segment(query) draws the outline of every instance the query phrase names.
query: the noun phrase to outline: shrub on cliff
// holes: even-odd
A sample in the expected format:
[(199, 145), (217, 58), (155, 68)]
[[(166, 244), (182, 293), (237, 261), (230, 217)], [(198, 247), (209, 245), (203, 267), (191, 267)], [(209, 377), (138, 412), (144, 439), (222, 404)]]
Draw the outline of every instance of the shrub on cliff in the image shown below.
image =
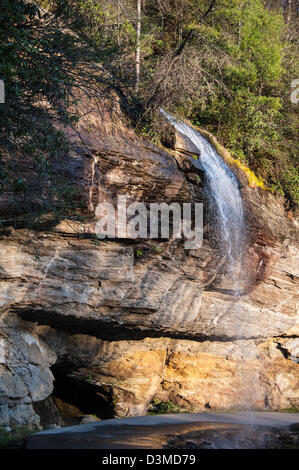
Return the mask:
[[(57, 201), (55, 207), (49, 205), (49, 198), (42, 196), (43, 188), (51, 186), (54, 179), (57, 191), (57, 175), (53, 174), (51, 166), (53, 159), (68, 151), (68, 144), (64, 131), (65, 126), (73, 127), (79, 119), (76, 110), (78, 94), (81, 90), (90, 96), (100, 94), (97, 84), (96, 71), (91, 67), (94, 63), (88, 48), (88, 43), (63, 25), (60, 18), (38, 6), (36, 2), (17, 0), (3, 0), (0, 4), (0, 78), (5, 84), (5, 103), (0, 105), (0, 192), (11, 191), (22, 200), (22, 204), (33, 217), (39, 216), (44, 212), (55, 212), (57, 216), (63, 217), (68, 210), (76, 207), (76, 199), (73, 193), (68, 197), (69, 188), (62, 184), (52, 199)], [(32, 173), (38, 174), (40, 182), (39, 188), (30, 185), (30, 177)], [(32, 201), (32, 193), (37, 193), (34, 205)]]

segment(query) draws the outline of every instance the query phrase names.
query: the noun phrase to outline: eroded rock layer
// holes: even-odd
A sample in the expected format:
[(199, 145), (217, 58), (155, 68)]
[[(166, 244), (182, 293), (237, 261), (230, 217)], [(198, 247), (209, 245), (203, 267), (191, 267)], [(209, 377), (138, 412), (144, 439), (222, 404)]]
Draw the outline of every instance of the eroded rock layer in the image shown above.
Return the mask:
[[(7, 226), (0, 237), (0, 303), (1, 309), (0, 368), (0, 426), (38, 424), (39, 418), (32, 405), (52, 395), (54, 372), (58, 393), (71, 404), (101, 417), (145, 414), (151, 402), (168, 402), (188, 410), (227, 409), (248, 407), (280, 409), (298, 406), (298, 318), (297, 309), (298, 257), (295, 218), (285, 213), (283, 201), (264, 189), (251, 188), (241, 168), (231, 167), (239, 179), (245, 210), (247, 238), (243, 272), (240, 278), (241, 296), (236, 298), (224, 256), (217, 242), (217, 232), (209, 215), (209, 204), (202, 190), (204, 175), (191, 164), (194, 151), (181, 137), (164, 130), (173, 147), (167, 152), (138, 138), (123, 126), (116, 130), (103, 125), (95, 112), (81, 122), (79, 129), (85, 140), (84, 148), (75, 135), (70, 134), (73, 144), (72, 152), (59, 162), (54, 162), (56, 172), (78, 190), (80, 206), (86, 221), (63, 220), (59, 225), (34, 232), (23, 228), (21, 205), (14, 206), (15, 230), (8, 211), (6, 215)], [(97, 204), (106, 201), (116, 203), (119, 194), (126, 195), (129, 202), (204, 202), (205, 231), (203, 247), (186, 251), (183, 239), (139, 240), (118, 238), (100, 241), (94, 236)], [(1, 214), (12, 207), (11, 195), (7, 194), (1, 200)]]

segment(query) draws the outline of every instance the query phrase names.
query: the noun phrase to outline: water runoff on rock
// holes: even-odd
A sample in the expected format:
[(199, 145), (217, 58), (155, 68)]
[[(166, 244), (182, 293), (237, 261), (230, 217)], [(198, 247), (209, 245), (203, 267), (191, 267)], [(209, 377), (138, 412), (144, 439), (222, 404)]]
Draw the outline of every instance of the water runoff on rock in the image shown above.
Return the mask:
[(198, 131), (182, 121), (161, 110), (162, 115), (182, 134), (188, 138), (198, 150), (200, 156), (198, 160), (191, 160), (194, 165), (204, 171), (206, 184), (205, 188), (207, 199), (213, 206), (216, 218), (217, 236), (220, 240), (222, 251), (227, 260), (223, 282), (229, 285), (232, 292), (232, 302), (226, 306), (220, 316), (224, 316), (228, 310), (234, 317), (231, 334), (240, 340), (236, 344), (238, 344), (240, 361), (238, 363), (241, 388), (239, 389), (240, 407), (249, 412), (253, 425), (254, 419), (250, 409), (256, 401), (256, 390), (253, 378), (247, 370), (246, 361), (240, 359), (246, 357), (246, 342), (242, 338), (247, 328), (247, 320), (242, 311), (242, 304), (239, 299), (246, 283), (246, 275), (243, 264), (243, 258), (246, 246), (246, 238), (242, 199), (237, 178), (228, 167), (212, 145)]
[(235, 176), (218, 154), (215, 149), (198, 131), (182, 121), (178, 120), (161, 108), (160, 112), (179, 132), (190, 139), (193, 144), (198, 149), (200, 156), (199, 160), (194, 160), (194, 165), (203, 170), (206, 178), (206, 189), (208, 194), (209, 200), (213, 202), (214, 210), (216, 214), (217, 224), (220, 239), (227, 256), (229, 269), (234, 276), (238, 276), (236, 271), (237, 265), (240, 270), (240, 260), (242, 256), (243, 246), (244, 225), (243, 206), (237, 178)]

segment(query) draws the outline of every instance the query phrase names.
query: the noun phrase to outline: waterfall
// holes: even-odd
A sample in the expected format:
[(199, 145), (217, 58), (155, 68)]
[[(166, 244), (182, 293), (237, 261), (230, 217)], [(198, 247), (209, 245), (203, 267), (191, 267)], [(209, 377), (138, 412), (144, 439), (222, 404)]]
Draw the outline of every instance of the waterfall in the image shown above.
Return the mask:
[[(240, 193), (238, 181), (236, 177), (223, 160), (212, 145), (195, 129), (182, 121), (175, 118), (161, 109), (162, 114), (180, 133), (189, 138), (198, 151), (200, 156), (198, 160), (191, 160), (194, 165), (204, 171), (206, 183), (205, 188), (207, 199), (213, 206), (216, 218), (221, 247), (227, 260), (226, 277), (232, 288), (232, 304), (237, 303), (237, 309), (239, 313), (232, 328), (232, 335), (240, 338), (239, 349), (241, 357), (246, 357), (246, 344), (243, 344), (242, 335), (246, 329), (246, 319), (242, 314), (242, 307), (239, 301), (242, 284), (247, 276), (244, 274), (243, 259), (246, 241), (242, 198)], [(241, 360), (238, 367), (242, 385), (239, 396), (243, 398), (243, 407), (248, 410), (256, 400), (255, 389), (255, 384), (246, 369), (246, 361)], [(227, 311), (223, 311), (221, 315), (225, 315)]]
[(237, 178), (235, 176), (218, 154), (215, 149), (201, 134), (201, 133), (182, 121), (175, 118), (161, 109), (160, 111), (165, 118), (182, 134), (190, 139), (197, 149), (200, 156), (199, 160), (192, 161), (196, 167), (203, 169), (206, 179), (206, 190), (209, 200), (213, 202), (214, 209), (216, 216), (220, 239), (227, 256), (231, 271), (236, 272), (235, 267), (240, 261), (242, 253), (242, 243), (244, 227), (243, 205)]

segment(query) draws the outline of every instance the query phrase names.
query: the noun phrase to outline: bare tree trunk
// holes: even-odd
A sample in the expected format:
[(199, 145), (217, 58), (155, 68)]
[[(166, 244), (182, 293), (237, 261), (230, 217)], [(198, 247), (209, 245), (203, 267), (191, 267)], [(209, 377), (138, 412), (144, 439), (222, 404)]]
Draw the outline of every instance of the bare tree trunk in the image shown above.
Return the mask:
[(284, 10), (285, 16), (285, 20), (288, 28), (287, 29), (287, 38), (288, 40), (291, 39), (292, 33), (292, 12), (293, 4), (292, 0), (287, 0), (285, 4)]
[(141, 32), (141, 0), (137, 0), (137, 19), (136, 40), (136, 51), (135, 68), (136, 72), (135, 79), (135, 92), (137, 93), (139, 89), (140, 73), (140, 58), (141, 46), (140, 42)]
[(118, 1), (117, 3), (117, 41), (119, 47), (120, 45), (120, 7)]
[(178, 31), (178, 46), (180, 46), (182, 42), (182, 39), (183, 31), (181, 19), (179, 20)]
[(242, 25), (241, 21), (239, 21), (238, 26), (238, 45), (240, 45), (241, 41), (241, 37)]
[(286, 21), (288, 25), (290, 25), (292, 17), (292, 0), (288, 0), (287, 3), (287, 14)]
[[(186, 45), (193, 36), (194, 35), (194, 31), (195, 30), (191, 29), (190, 30), (181, 44), (174, 53), (174, 57), (176, 57), (180, 55), (183, 51)], [(218, 0), (211, 0), (210, 6), (209, 7), (206, 11), (196, 22), (196, 24), (197, 24), (201, 23), (199, 22), (205, 19), (213, 9), (217, 1)]]
[[(179, 47), (178, 47), (173, 51), (171, 61), (167, 73), (171, 73), (170, 72), (176, 59), (183, 51), (188, 43), (192, 38), (194, 33), (194, 29), (190, 29), (190, 30), (182, 42)], [(150, 109), (150, 106), (154, 103), (158, 96), (162, 86), (163, 81), (162, 77), (157, 83), (153, 92), (151, 96), (148, 100), (146, 104), (146, 110)], [(217, 0), (210, 0), (210, 4), (208, 8), (205, 12), (196, 22), (197, 25), (202, 21), (206, 19), (217, 3)]]

